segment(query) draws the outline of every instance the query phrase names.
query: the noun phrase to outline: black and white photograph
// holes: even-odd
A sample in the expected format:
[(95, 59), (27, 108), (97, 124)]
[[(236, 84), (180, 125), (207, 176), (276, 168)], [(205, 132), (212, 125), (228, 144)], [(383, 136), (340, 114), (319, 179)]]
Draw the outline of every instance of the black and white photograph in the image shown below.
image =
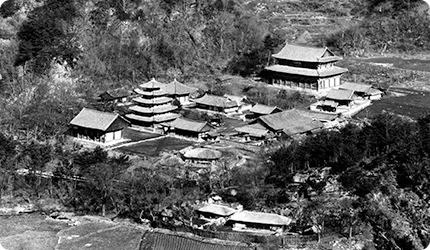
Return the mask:
[(430, 0), (0, 0), (0, 250), (430, 250)]

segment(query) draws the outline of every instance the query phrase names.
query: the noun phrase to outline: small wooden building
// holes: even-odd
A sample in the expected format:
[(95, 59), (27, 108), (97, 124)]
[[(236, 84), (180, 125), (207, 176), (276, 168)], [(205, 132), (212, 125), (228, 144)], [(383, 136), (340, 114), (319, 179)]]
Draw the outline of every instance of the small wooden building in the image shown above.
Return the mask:
[(206, 94), (202, 97), (194, 100), (194, 102), (197, 104), (197, 108), (213, 111), (225, 113), (232, 113), (237, 112), (239, 107), (236, 101), (229, 100), (228, 98), (224, 97)]
[(98, 111), (93, 109), (83, 108), (80, 112), (70, 123), (71, 131), (71, 135), (76, 138), (89, 140), (102, 143), (107, 143), (120, 140), (123, 138), (123, 130), (131, 124), (126, 120), (117, 114)]
[(367, 97), (370, 90), (372, 88), (371, 85), (361, 84), (354, 83), (350, 82), (346, 82), (340, 86), (340, 89), (353, 91), (355, 96), (365, 98)]
[(382, 92), (379, 90), (372, 87), (371, 85), (347, 82), (340, 86), (340, 89), (349, 90), (355, 91), (354, 92), (354, 96), (373, 100), (378, 100), (382, 98)]
[(322, 122), (313, 119), (307, 116), (303, 115), (296, 109), (293, 109), (285, 111), (268, 115), (261, 116), (257, 119), (250, 123), (252, 124), (259, 123), (271, 132), (277, 135), (281, 135), (284, 134), (291, 137), (292, 136), (300, 134), (307, 134), (315, 132), (320, 130), (324, 126)]
[(132, 91), (130, 91), (123, 89), (115, 89), (113, 90), (108, 90), (99, 95), (100, 101), (103, 102), (122, 103), (123, 103), (127, 102), (128, 98), (133, 95)]
[(339, 106), (350, 106), (353, 100), (354, 91), (353, 90), (337, 89), (334, 89), (330, 90), (325, 98), (326, 101), (332, 101), (336, 102)]
[(214, 128), (206, 122), (203, 122), (191, 120), (181, 117), (180, 117), (175, 120), (171, 122), (166, 124), (167, 132), (172, 132), (179, 135), (192, 137), (199, 138), (199, 139), (205, 137), (206, 134)]
[(237, 103), (238, 108), (237, 112), (242, 113), (249, 111), (252, 107), (252, 103), (250, 102), (246, 96), (237, 96), (226, 94), (223, 96), (225, 97), (231, 101), (233, 101)]
[(255, 104), (250, 110), (251, 114), (250, 118), (257, 118), (263, 115), (267, 115), (281, 112), (283, 110), (275, 106), (271, 106), (260, 104)]
[(240, 127), (235, 128), (235, 131), (237, 131), (239, 136), (245, 138), (245, 141), (256, 141), (261, 140), (270, 139), (274, 137), (274, 133), (271, 132), (261, 124), (259, 123), (254, 123), (256, 124), (252, 124)]

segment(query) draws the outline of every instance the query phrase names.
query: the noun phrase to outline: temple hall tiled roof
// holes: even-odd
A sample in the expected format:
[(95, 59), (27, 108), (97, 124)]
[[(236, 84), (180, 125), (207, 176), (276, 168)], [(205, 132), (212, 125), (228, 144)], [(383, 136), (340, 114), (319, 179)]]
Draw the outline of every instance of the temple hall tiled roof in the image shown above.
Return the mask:
[(240, 133), (247, 134), (252, 135), (250, 136), (261, 137), (266, 136), (269, 132), (264, 126), (258, 123), (254, 124), (253, 124), (235, 128), (236, 131)]
[(219, 96), (209, 95), (210, 94), (206, 94), (202, 97), (194, 100), (193, 101), (199, 104), (216, 107), (223, 108), (228, 108), (237, 107), (238, 105), (235, 101), (231, 101), (227, 98)]
[(176, 129), (201, 133), (202, 132), (206, 132), (210, 130), (211, 128), (207, 122), (194, 121), (180, 117), (179, 118), (173, 121), (169, 124), (170, 127), (174, 127)]
[(279, 53), (273, 55), (274, 58), (287, 60), (307, 62), (328, 62), (337, 61), (342, 58), (336, 56), (327, 48), (319, 48), (302, 46), (289, 44), (286, 44)]
[(323, 127), (322, 123), (318, 121), (315, 121), (311, 118), (303, 115), (298, 111), (294, 109), (273, 114), (261, 116), (255, 121), (260, 121), (272, 130), (275, 131), (288, 131), (293, 130), (298, 133), (303, 133), (311, 131)]
[(103, 131), (107, 130), (112, 123), (117, 119), (121, 119), (125, 120), (118, 115), (113, 113), (103, 112), (91, 109), (85, 108), (83, 108), (76, 117), (74, 117), (70, 123), (70, 125), (78, 126), (86, 128), (95, 129)]
[(363, 84), (354, 83), (350, 82), (344, 82), (340, 87), (340, 89), (351, 90), (357, 92), (362, 92), (366, 93), (370, 91), (371, 87), (371, 85)]
[(276, 111), (281, 111), (283, 110), (275, 106), (270, 106), (261, 104), (257, 104), (253, 106), (250, 111), (251, 112), (259, 114), (267, 115), (272, 113)]
[(331, 89), (328, 93), (326, 97), (326, 99), (335, 100), (352, 100), (352, 98), (354, 93), (355, 92), (351, 90), (339, 89)]

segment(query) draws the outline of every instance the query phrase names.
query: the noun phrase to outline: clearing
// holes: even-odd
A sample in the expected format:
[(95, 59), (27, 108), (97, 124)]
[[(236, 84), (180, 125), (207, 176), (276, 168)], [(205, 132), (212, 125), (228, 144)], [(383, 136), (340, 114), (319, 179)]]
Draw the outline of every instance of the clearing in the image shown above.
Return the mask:
[(132, 154), (149, 157), (153, 157), (158, 156), (162, 152), (167, 152), (176, 150), (180, 150), (196, 143), (191, 141), (176, 138), (172, 137), (165, 136), (157, 139), (144, 141), (127, 146), (121, 147), (116, 150), (126, 154)]
[(360, 118), (369, 118), (374, 116), (380, 114), (385, 111), (394, 113), (416, 119), (420, 117), (429, 113), (430, 107), (430, 92), (401, 88), (390, 88), (390, 91), (401, 94), (401, 96), (394, 97), (390, 96), (382, 99), (382, 100), (373, 102), (373, 104), (364, 110), (358, 113), (355, 117)]

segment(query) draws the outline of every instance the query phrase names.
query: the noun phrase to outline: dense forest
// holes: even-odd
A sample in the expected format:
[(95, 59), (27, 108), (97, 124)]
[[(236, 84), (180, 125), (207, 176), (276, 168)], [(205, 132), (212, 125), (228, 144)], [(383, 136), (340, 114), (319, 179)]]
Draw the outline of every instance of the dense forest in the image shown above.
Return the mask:
[[(0, 167), (0, 196), (12, 195), (29, 201), (50, 200), (74, 211), (132, 218), (136, 220), (147, 219), (156, 225), (160, 214), (166, 209), (173, 211), (175, 219), (189, 226), (194, 203), (214, 193), (220, 194), (228, 202), (240, 202), (247, 209), (276, 212), (283, 211), (296, 219), (299, 225), (317, 225), (323, 228), (322, 235), (332, 233), (361, 239), (367, 243), (367, 249), (422, 249), (430, 243), (429, 219), (430, 135), (430, 117), (424, 117), (416, 121), (388, 114), (382, 114), (363, 124), (351, 124), (340, 130), (327, 131), (298, 142), (289, 142), (275, 151), (261, 152), (260, 160), (244, 167), (212, 173), (192, 175), (177, 158), (137, 160), (123, 155), (111, 155), (99, 148), (87, 150), (65, 144), (64, 137), (68, 122), (82, 107), (90, 105), (96, 93), (110, 88), (129, 87), (153, 77), (170, 80), (176, 78), (183, 81), (211, 83), (211, 79), (223, 74), (254, 76), (269, 62), (269, 56), (292, 38), (272, 12), (281, 8), (281, 3), (270, 1), (212, 0), (205, 1), (173, 0), (89, 0), (7, 0), (0, 8)], [(349, 17), (360, 20), (353, 25), (344, 27), (310, 43), (328, 46), (346, 57), (370, 53), (393, 52), (409, 53), (428, 52), (430, 37), (427, 32), (430, 22), (425, 3), (415, 0), (319, 1), (308, 0), (290, 2), (287, 11), (311, 11), (337, 17)], [(273, 95), (265, 87), (244, 88), (244, 93), (257, 102), (290, 108), (305, 102), (308, 97), (283, 91)], [(288, 208), (290, 185), (297, 174), (312, 175), (300, 189), (300, 206)], [(221, 95), (227, 91), (223, 85), (214, 84), (210, 91)], [(227, 185), (241, 187), (234, 197), (224, 190)], [(387, 86), (393, 79), (375, 82), (366, 75), (367, 83)], [(359, 77), (363, 70), (352, 64), (350, 70)], [(41, 178), (42, 173), (52, 173), (51, 179)]]
[[(90, 104), (97, 94), (108, 89), (120, 87), (129, 87), (153, 77), (169, 80), (175, 78), (188, 83), (213, 83), (214, 76), (229, 74), (245, 76), (257, 75), (262, 68), (268, 64), (270, 54), (278, 51), (285, 41), (294, 42), (279, 18), (279, 13), (308, 11), (338, 17), (346, 16), (361, 20), (356, 24), (333, 30), (317, 41), (309, 40), (311, 44), (326, 45), (344, 55), (354, 55), (385, 51), (412, 52), (426, 51), (430, 37), (426, 36), (429, 23), (426, 4), (420, 1), (340, 1), (319, 3), (318, 1), (285, 2), (262, 1), (214, 0), (201, 3), (189, 0), (175, 1), (162, 0), (154, 1), (133, 0), (87, 1), (75, 0), (66, 2), (55, 0), (36, 1), (32, 0), (8, 0), (0, 8), (1, 19), (0, 28), (0, 90), (1, 124), (14, 124), (14, 128), (36, 134), (53, 135), (62, 134), (68, 121), (82, 107)], [(263, 99), (252, 97), (255, 93), (268, 91), (260, 88), (247, 88), (242, 92), (255, 100)], [(298, 98), (279, 106), (291, 107), (302, 100)], [(221, 87), (217, 93), (222, 94), (227, 91)], [(353, 74), (367, 73), (367, 69)]]
[(429, 12), (429, 6), (424, 1), (414, 0), (406, 1), (370, 0), (362, 16), (363, 20), (358, 24), (343, 30), (334, 33), (327, 36), (326, 44), (346, 55), (364, 56), (369, 53), (374, 53), (397, 52), (413, 54), (413, 53), (428, 52), (430, 38), (427, 31), (430, 25)]

